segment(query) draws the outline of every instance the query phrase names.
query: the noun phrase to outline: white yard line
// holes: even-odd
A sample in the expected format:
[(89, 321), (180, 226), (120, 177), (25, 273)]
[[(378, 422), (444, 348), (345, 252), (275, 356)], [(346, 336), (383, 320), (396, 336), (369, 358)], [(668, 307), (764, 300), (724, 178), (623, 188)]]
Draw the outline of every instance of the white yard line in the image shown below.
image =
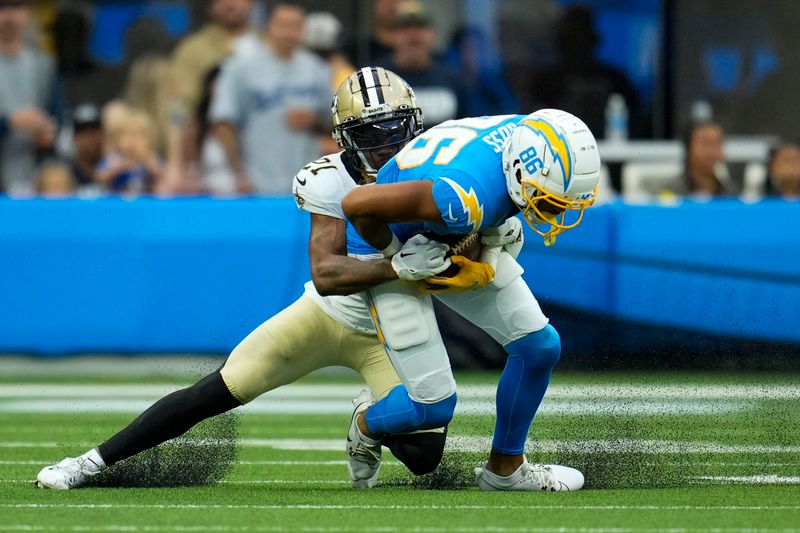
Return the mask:
[[(371, 530), (381, 533), (405, 532), (410, 533), (581, 533), (633, 533), (637, 532), (654, 533), (798, 533), (800, 529), (788, 528), (655, 528), (585, 527), (513, 527), (491, 526), (478, 527), (456, 526), (403, 527), (389, 526), (378, 526)], [(198, 526), (179, 525), (159, 526), (108, 525), (104, 526), (86, 525), (62, 526), (21, 525), (0, 525), (0, 531), (57, 531), (144, 532), (176, 531), (181, 532), (266, 533), (298, 532), (305, 533), (331, 533), (360, 532), (365, 529), (359, 527), (315, 526), (214, 526), (210, 525)]]
[(220, 357), (189, 354), (138, 354), (132, 357), (115, 354), (102, 354), (55, 358), (45, 358), (26, 356), (16, 356), (9, 354), (0, 358), (0, 369), (6, 375), (31, 376), (106, 376), (129, 376), (134, 379), (140, 376), (155, 376), (155, 379), (164, 379), (164, 376), (178, 376), (192, 379), (212, 371), (220, 366), (224, 360)]
[[(608, 454), (613, 453), (664, 453), (680, 455), (691, 454), (755, 454), (800, 453), (800, 445), (733, 445), (710, 442), (692, 442), (630, 439), (632, 440), (574, 440), (566, 441), (552, 440), (530, 441), (526, 450), (528, 453), (565, 452)], [(274, 439), (246, 438), (235, 441), (236, 445), (246, 448), (269, 448), (281, 450), (320, 451), (343, 451), (343, 439), (306, 439), (296, 438)], [(447, 449), (464, 452), (487, 452), (491, 444), (491, 436), (475, 436), (453, 435), (448, 437)], [(87, 448), (98, 444), (89, 442), (19, 441), (0, 441), (0, 448), (61, 448), (66, 447)], [(194, 441), (190, 439), (186, 443), (195, 444), (225, 444), (223, 440), (209, 441)]]
[[(540, 415), (719, 415), (758, 409), (758, 402), (751, 400), (690, 400), (642, 398), (637, 400), (629, 399), (621, 402), (613, 398), (573, 399), (553, 398), (544, 402), (538, 412)], [(63, 398), (0, 399), (0, 413), (139, 413), (150, 407), (157, 397), (147, 399), (87, 395), (81, 398), (72, 396)], [(259, 414), (348, 414), (352, 412), (352, 401), (348, 398), (311, 399), (307, 398), (292, 399), (277, 398), (268, 394), (238, 409), (237, 412)], [(460, 398), (455, 411), (457, 415), (495, 415), (494, 398)]]
[(38, 442), (32, 441), (0, 441), (0, 448), (58, 448), (69, 445), (81, 446), (90, 445), (86, 443), (70, 443), (47, 441), (42, 441)]
[[(800, 385), (693, 384), (593, 384), (553, 384), (548, 388), (547, 398), (590, 399), (602, 398), (625, 399), (722, 399), (800, 399)], [(31, 398), (52, 397), (64, 398), (75, 397), (158, 398), (184, 386), (171, 384), (77, 384), (29, 383), (25, 384), (0, 384), (0, 398), (14, 398), (27, 397)], [(292, 384), (267, 393), (265, 397), (276, 399), (353, 399), (364, 385), (353, 384)], [(496, 389), (495, 385), (460, 385), (459, 398), (476, 398), (494, 400)]]
[[(669, 385), (631, 384), (621, 385), (609, 384), (568, 384), (551, 386), (539, 411), (539, 415), (587, 414), (652, 415), (667, 414), (690, 415), (724, 414), (757, 409), (761, 400), (800, 399), (800, 385), (725, 385), (681, 384)], [(0, 412), (13, 413), (135, 413), (143, 411), (156, 400), (180, 387), (173, 384), (87, 384), (29, 383), (0, 385)], [(241, 408), (242, 412), (265, 414), (346, 414), (352, 411), (351, 399), (358, 394), (361, 384), (293, 384), (270, 392)], [(460, 387), (457, 415), (494, 415), (495, 385), (465, 385)]]
[[(231, 462), (231, 464), (240, 465), (273, 466), (343, 466), (349, 463), (345, 460), (238, 460)], [(0, 460), (0, 465), (46, 465), (52, 462), (49, 458), (40, 460)], [(382, 460), (382, 466), (397, 466), (403, 464), (398, 461), (386, 460)], [(800, 464), (800, 463), (790, 463), (793, 464)]]
[[(224, 480), (217, 482), (218, 484), (229, 485), (266, 485), (281, 484), (324, 485), (350, 485), (350, 481), (346, 480), (314, 480), (300, 479), (296, 480), (280, 479), (266, 479), (264, 480)], [(0, 483), (13, 484), (31, 484), (36, 480), (30, 479), (0, 479)]]
[(357, 504), (338, 505), (330, 504), (287, 504), (283, 505), (273, 504), (130, 504), (120, 503), (98, 504), (30, 503), (19, 503), (15, 504), (0, 504), (0, 508), (25, 509), (121, 509), (174, 510), (202, 510), (206, 509), (229, 510), (400, 510), (564, 510), (593, 510), (600, 511), (641, 510), (728, 511), (768, 511), (781, 510), (800, 511), (800, 505), (654, 505), (564, 505), (560, 504), (542, 505), (530, 505), (456, 504), (450, 505), (442, 504), (420, 505), (396, 504), (397, 505)]
[(773, 474), (758, 474), (760, 475), (737, 476), (699, 476), (693, 479), (705, 481), (714, 481), (728, 484), (732, 483), (743, 484), (800, 484), (800, 477), (796, 476), (781, 476)]
[[(746, 476), (699, 476), (691, 479), (706, 482), (710, 481), (722, 484), (778, 485), (793, 485), (800, 484), (800, 477), (792, 476), (781, 476), (769, 474)], [(288, 484), (311, 485), (338, 485), (349, 486), (350, 482), (346, 480), (273, 479), (265, 479), (261, 480), (223, 480), (216, 483), (224, 485), (283, 485)], [(0, 483), (11, 484), (28, 484), (33, 483), (34, 479), (0, 479)]]
[[(723, 414), (758, 408), (760, 400), (800, 399), (800, 386), (784, 385), (767, 386), (747, 385), (659, 385), (571, 384), (551, 386), (539, 412), (543, 415), (564, 414), (629, 414), (640, 415), (674, 414), (689, 415)], [(159, 398), (180, 387), (173, 384), (43, 384), (0, 384), (0, 412), (23, 413), (38, 413), (141, 412)], [(357, 384), (294, 384), (269, 392), (239, 410), (245, 412), (271, 414), (343, 414), (352, 411), (351, 400), (362, 387)], [(490, 385), (465, 385), (459, 388), (459, 402), (457, 408), (459, 414), (494, 415), (495, 387)]]
[[(378, 526), (371, 530), (381, 533), (405, 532), (410, 533), (592, 533), (633, 533), (637, 532), (654, 533), (798, 533), (800, 529), (790, 528), (655, 528), (585, 527), (513, 527), (491, 526), (478, 527), (456, 526), (403, 527), (389, 526)], [(0, 531), (67, 531), (82, 532), (86, 531), (113, 532), (156, 532), (167, 531), (190, 532), (249, 533), (277, 533), (290, 532), (313, 533), (329, 533), (360, 532), (364, 529), (358, 527), (316, 526), (214, 526), (210, 525), (198, 526), (179, 525), (159, 526), (108, 525), (104, 526), (86, 525), (61, 526), (20, 525), (0, 525)]]

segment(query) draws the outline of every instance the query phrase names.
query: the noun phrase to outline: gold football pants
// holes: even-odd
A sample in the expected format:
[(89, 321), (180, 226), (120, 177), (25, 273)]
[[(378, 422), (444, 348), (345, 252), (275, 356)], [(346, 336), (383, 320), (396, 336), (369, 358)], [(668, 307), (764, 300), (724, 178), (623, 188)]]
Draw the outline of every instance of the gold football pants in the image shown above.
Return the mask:
[(351, 368), (361, 374), (376, 399), (380, 399), (401, 382), (376, 335), (357, 332), (342, 325), (327, 314), (309, 297), (304, 295), (288, 307), (262, 324), (252, 332), (233, 350), (221, 371), (221, 375), (232, 395), (243, 403), (247, 403), (262, 394), (294, 381), (317, 369), (332, 366), (343, 366)]

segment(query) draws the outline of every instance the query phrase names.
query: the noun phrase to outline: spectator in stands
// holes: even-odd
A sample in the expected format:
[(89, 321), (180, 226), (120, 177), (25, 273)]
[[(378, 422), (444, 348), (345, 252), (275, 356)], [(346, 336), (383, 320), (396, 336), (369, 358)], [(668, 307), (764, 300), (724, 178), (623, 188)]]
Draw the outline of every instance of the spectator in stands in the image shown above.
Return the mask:
[[(327, 12), (314, 12), (306, 16), (304, 43), (306, 47), (327, 63), (331, 70), (332, 78), (331, 93), (335, 93), (341, 85), (353, 71), (354, 67), (341, 52), (340, 43), (342, 28), (341, 22), (332, 14)], [(319, 140), (320, 146), (320, 152), (324, 154), (338, 152), (340, 148), (330, 135), (322, 135)]]
[(168, 90), (169, 63), (167, 55), (147, 55), (134, 62), (130, 70), (124, 96), (126, 103), (132, 107), (146, 112), (155, 126), (154, 135), (154, 147), (159, 154), (165, 154), (167, 149), (167, 134), (169, 103)]
[(489, 42), (489, 38), (481, 28), (464, 28), (456, 31), (446, 55), (446, 62), (458, 72), (465, 85), (466, 115), (473, 116), (496, 115), (514, 113), (518, 111), (518, 103), (506, 81), (503, 61), (496, 47)]
[(334, 15), (328, 12), (315, 12), (306, 15), (304, 34), (304, 45), (329, 65), (332, 77), (331, 92), (336, 92), (342, 82), (354, 71), (354, 67), (341, 52), (341, 42), (342, 24)]
[(555, 31), (562, 12), (559, 0), (527, 0), (523, 2), (495, 2), (496, 30), (496, 40), (506, 68), (506, 77), (522, 111), (537, 109), (538, 103), (532, 100), (534, 93), (533, 89), (538, 81), (536, 74), (546, 67), (555, 63), (557, 55)]
[(730, 181), (724, 159), (723, 151), (724, 133), (719, 125), (709, 122), (693, 124), (688, 130), (684, 138), (685, 158), (685, 171), (683, 176), (670, 191), (674, 194), (684, 196), (691, 195), (704, 196), (727, 196), (737, 194)]
[(390, 58), (394, 50), (396, 34), (396, 18), (399, 6), (405, 0), (373, 0), (373, 29), (365, 46), (356, 41), (350, 43), (347, 47), (348, 56), (359, 65), (385, 65)]
[(434, 56), (434, 47), (435, 35), (429, 14), (421, 3), (414, 0), (409, 0), (400, 5), (396, 20), (397, 27), (394, 53), (387, 67), (407, 81), (414, 89), (419, 106), (425, 110), (425, 126), (429, 128), (447, 120), (466, 116), (464, 93), (464, 89), (460, 82), (460, 75)]
[(793, 142), (787, 142), (779, 145), (772, 149), (769, 156), (768, 165), (768, 187), (770, 187), (772, 193), (788, 200), (795, 200), (800, 198), (800, 145)]
[(78, 186), (89, 186), (95, 184), (95, 172), (103, 156), (104, 144), (104, 135), (100, 113), (96, 106), (89, 104), (84, 104), (77, 107), (72, 114), (73, 137), (72, 141), (73, 155), (70, 168), (74, 183)]
[[(193, 127), (194, 113), (200, 103), (204, 79), (210, 70), (234, 54), (247, 54), (258, 48), (260, 43), (257, 32), (250, 24), (250, 18), (253, 8), (253, 0), (211, 0), (208, 10), (209, 22), (200, 29), (186, 37), (178, 45), (170, 62), (167, 140), (167, 165), (164, 178), (160, 184), (160, 192), (168, 194), (190, 192), (196, 184), (195, 176), (187, 175), (185, 161), (197, 161), (197, 154), (192, 151), (193, 143), (185, 143), (193, 134), (186, 128)], [(183, 153), (183, 149), (189, 149), (190, 153)]]
[(24, 32), (29, 20), (29, 2), (22, 0), (0, 0), (0, 189), (10, 194), (30, 194), (34, 192), (34, 182), (37, 157), (51, 149), (55, 138), (57, 117), (61, 114), (55, 67), (52, 60), (25, 42)]
[(186, 163), (186, 168), (196, 181), (192, 189), (218, 196), (225, 196), (237, 194), (237, 185), (236, 176), (229, 166), (225, 152), (219, 141), (212, 133), (208, 113), (221, 70), (221, 66), (215, 66), (205, 75), (200, 99), (194, 114), (194, 118), (186, 129), (187, 135), (185, 142), (184, 152), (187, 156)]
[(104, 185), (112, 192), (130, 195), (137, 195), (149, 191), (162, 175), (162, 166), (156, 154), (154, 146), (155, 138), (155, 126), (146, 111), (135, 109), (127, 109), (119, 119), (112, 122), (107, 133), (111, 152), (100, 162), (96, 174), (96, 181)]
[(623, 95), (632, 121), (629, 130), (636, 132), (637, 95), (631, 82), (623, 72), (599, 61), (596, 56), (600, 38), (595, 28), (593, 13), (589, 7), (578, 5), (567, 8), (556, 29), (556, 41), (560, 56), (558, 64), (541, 72), (534, 83), (532, 99), (538, 107), (551, 107), (568, 111), (582, 118), (596, 137), (603, 137), (605, 130), (605, 109), (610, 96), (615, 93)]
[(313, 54), (301, 48), (304, 28), (304, 11), (295, 5), (283, 3), (275, 6), (268, 20), (266, 43), (250, 54), (237, 54), (224, 64), (211, 106), (210, 115), (215, 134), (223, 146), (230, 166), (237, 175), (237, 186), (240, 193), (256, 192), (260, 194), (290, 195), (292, 176), (303, 166), (320, 155), (316, 136), (323, 131), (330, 131), (331, 76), (328, 67)]
[(155, 147), (159, 154), (166, 154), (167, 142), (167, 131), (169, 110), (170, 70), (170, 51), (174, 43), (161, 19), (156, 17), (140, 17), (130, 27), (126, 35), (126, 51), (129, 65), (124, 95), (125, 101), (132, 107), (147, 112), (155, 127)]
[(92, 27), (91, 7), (84, 1), (75, 1), (59, 5), (52, 28), (54, 49), (60, 77), (64, 87), (66, 100), (70, 107), (76, 107), (81, 104), (89, 102), (102, 105), (118, 95), (121, 91), (124, 78), (114, 71), (99, 64), (89, 55), (89, 43)]
[[(115, 99), (103, 106), (101, 113), (101, 121), (104, 132), (109, 132), (116, 128), (118, 124), (124, 121), (131, 108), (126, 102), (120, 99)], [(106, 141), (104, 149), (105, 152), (109, 152), (113, 149), (111, 148), (108, 136), (104, 137)]]
[(779, 61), (777, 67), (766, 74), (753, 93), (740, 108), (738, 130), (746, 134), (776, 135), (783, 138), (793, 138), (797, 133), (797, 126), (800, 121), (800, 109), (795, 105), (787, 105), (787, 102), (792, 102), (800, 92), (800, 54), (798, 54), (798, 39), (797, 28), (800, 23), (800, 13), (794, 5), (768, 10), (766, 16), (770, 16), (769, 11), (779, 14), (780, 21), (774, 24), (770, 37), (774, 40), (774, 51)]
[(235, 52), (249, 52), (255, 50), (259, 44), (258, 35), (249, 23), (253, 0), (212, 0), (209, 9), (209, 22), (198, 31), (187, 36), (180, 42), (173, 55), (170, 68), (171, 90), (173, 112), (182, 113), (182, 119), (189, 120), (200, 99), (203, 79), (209, 71)]
[(60, 198), (72, 195), (75, 191), (76, 185), (69, 167), (63, 162), (56, 160), (52, 160), (46, 162), (41, 165), (38, 171), (35, 182), (35, 188), (36, 194), (42, 196), (50, 198)]

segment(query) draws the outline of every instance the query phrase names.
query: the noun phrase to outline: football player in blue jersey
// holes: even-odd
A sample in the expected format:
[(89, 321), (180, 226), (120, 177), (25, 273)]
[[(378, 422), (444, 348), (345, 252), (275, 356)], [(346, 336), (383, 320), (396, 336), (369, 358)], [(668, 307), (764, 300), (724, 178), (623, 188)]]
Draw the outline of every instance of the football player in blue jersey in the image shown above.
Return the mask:
[(523, 454), (527, 435), (560, 354), (560, 338), (521, 276), (523, 270), (515, 260), (521, 246), (522, 225), (517, 213), (551, 246), (559, 234), (578, 225), (597, 194), (600, 166), (597, 143), (585, 123), (567, 112), (543, 109), (527, 116), (495, 116), (448, 121), (426, 132), (410, 143), (379, 171), (376, 185), (354, 189), (343, 200), (344, 212), (366, 243), (387, 257), (400, 250), (403, 231), (409, 225), (443, 235), (480, 233), (483, 248), (478, 262), (456, 256), (450, 259), (461, 269), (449, 278), (444, 273), (426, 279), (421, 286), (397, 280), (368, 290), (368, 303), (380, 337), (403, 383), (375, 404), (357, 406), (348, 436), (351, 463), (374, 458), (383, 435), (446, 425), (452, 418), (456, 403), (456, 385), (432, 310), (430, 295), (419, 289), (438, 292), (437, 298), (486, 332), (504, 346), (509, 355), (497, 389), (495, 434), (487, 462), (476, 470), (478, 486), (484, 490), (578, 490), (584, 485), (583, 473), (565, 466), (529, 464)]

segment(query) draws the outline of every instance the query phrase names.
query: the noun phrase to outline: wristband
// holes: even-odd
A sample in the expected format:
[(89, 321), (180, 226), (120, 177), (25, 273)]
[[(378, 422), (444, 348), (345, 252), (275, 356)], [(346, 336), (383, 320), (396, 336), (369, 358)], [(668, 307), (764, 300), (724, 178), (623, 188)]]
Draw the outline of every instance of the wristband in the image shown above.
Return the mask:
[(395, 255), (402, 248), (402, 244), (399, 240), (396, 235), (392, 234), (392, 241), (384, 249), (380, 250), (381, 255), (386, 258), (389, 258)]

